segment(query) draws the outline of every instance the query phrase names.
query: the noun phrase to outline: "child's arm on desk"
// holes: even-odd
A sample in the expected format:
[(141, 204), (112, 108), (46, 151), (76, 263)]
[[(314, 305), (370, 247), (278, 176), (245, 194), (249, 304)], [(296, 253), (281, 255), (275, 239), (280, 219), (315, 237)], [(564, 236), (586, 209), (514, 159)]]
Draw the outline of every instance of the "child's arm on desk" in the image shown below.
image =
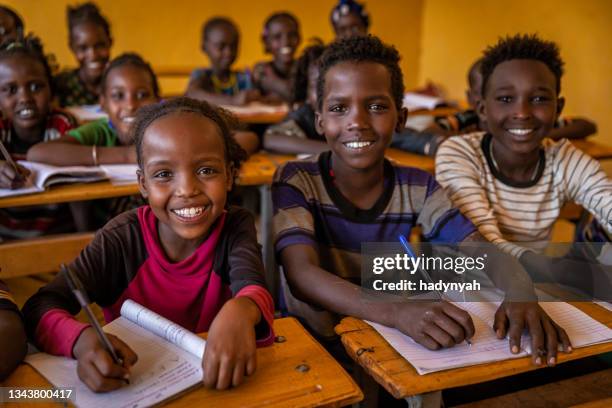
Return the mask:
[(294, 120), (288, 120), (284, 122), (270, 127), (266, 130), (263, 139), (263, 145), (266, 150), (282, 153), (291, 154), (300, 154), (309, 153), (316, 154), (330, 149), (325, 141), (309, 139), (305, 133)]
[[(27, 350), (26, 337), (23, 323), (15, 305), (13, 310), (7, 309), (0, 309), (0, 381), (4, 380), (18, 365), (23, 359)], [(0, 298), (0, 304), (5, 300)]]
[(473, 336), (475, 329), (471, 318), (467, 312), (447, 302), (442, 301), (430, 302), (407, 302), (401, 299), (384, 301), (371, 296), (371, 302), (367, 302), (367, 294), (358, 286), (330, 273), (321, 268), (318, 253), (311, 245), (290, 245), (281, 251), (281, 260), (292, 294), (302, 301), (317, 305), (334, 312), (380, 323), (389, 327), (393, 327), (410, 336), (417, 342), (431, 350), (454, 346)]

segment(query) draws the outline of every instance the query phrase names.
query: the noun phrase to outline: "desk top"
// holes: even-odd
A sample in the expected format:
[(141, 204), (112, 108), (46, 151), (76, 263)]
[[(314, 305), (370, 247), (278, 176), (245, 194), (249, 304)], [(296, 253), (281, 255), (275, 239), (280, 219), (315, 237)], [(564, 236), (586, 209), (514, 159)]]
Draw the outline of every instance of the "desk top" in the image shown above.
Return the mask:
[[(273, 346), (257, 349), (258, 366), (256, 373), (237, 388), (221, 391), (199, 388), (182, 396), (178, 399), (170, 402), (165, 406), (178, 408), (197, 406), (205, 401), (208, 406), (220, 407), (249, 406), (276, 406), (311, 407), (324, 405), (339, 406), (352, 404), (363, 399), (363, 394), (353, 380), (341, 367), (306, 331), (294, 318), (283, 318), (274, 321), (274, 329), (277, 336), (282, 336), (287, 341), (280, 343), (276, 342)], [(49, 383), (30, 366), (23, 364), (1, 385), (5, 387), (50, 387)], [(35, 408), (55, 407), (58, 405), (37, 403), (27, 404), (10, 404), (16, 408), (30, 407)], [(309, 366), (308, 370), (297, 369), (298, 366)]]
[[(531, 362), (531, 357), (526, 357), (442, 371), (423, 375), (419, 375), (413, 367), (391, 347), (377, 331), (361, 320), (351, 317), (346, 317), (334, 330), (341, 336), (342, 342), (349, 355), (356, 361), (380, 384), (396, 398), (402, 398), (413, 395), (455, 387), (479, 383), (538, 369)], [(612, 351), (612, 342), (573, 349), (571, 354), (558, 353), (558, 363)], [(596, 304), (583, 302), (568, 302), (605, 325), (612, 328), (612, 313)], [(364, 348), (373, 348), (373, 352), (362, 352)]]

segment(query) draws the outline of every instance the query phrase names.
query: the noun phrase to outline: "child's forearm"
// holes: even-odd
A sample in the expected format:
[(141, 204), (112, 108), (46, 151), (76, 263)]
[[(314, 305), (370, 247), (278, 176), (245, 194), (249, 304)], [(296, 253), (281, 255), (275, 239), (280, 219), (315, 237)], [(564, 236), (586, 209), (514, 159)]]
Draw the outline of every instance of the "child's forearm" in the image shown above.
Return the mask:
[(27, 160), (61, 166), (66, 165), (76, 165), (89, 166), (107, 164), (136, 163), (136, 154), (134, 146), (126, 146), (106, 147), (96, 146), (94, 152), (94, 146), (66, 143), (39, 143), (28, 150), (27, 156)]
[(245, 150), (248, 156), (249, 156), (258, 151), (260, 147), (259, 144), (259, 139), (256, 133), (250, 131), (241, 130), (233, 132), (233, 136), (238, 144)]
[(0, 381), (6, 378), (17, 366), (23, 359), (27, 350), (26, 336), (22, 321), (17, 313), (9, 310), (0, 310)]
[(552, 129), (548, 136), (549, 137), (554, 140), (559, 140), (564, 138), (571, 139), (577, 139), (584, 138), (593, 134), (597, 132), (597, 128), (596, 124), (588, 120), (580, 118), (576, 118), (571, 120), (571, 122), (564, 126), (557, 128)]
[(320, 141), (309, 139), (304, 139), (286, 135), (281, 132), (270, 130), (264, 136), (263, 144), (265, 149), (268, 150), (281, 153), (294, 154), (315, 154), (329, 150), (327, 143)]

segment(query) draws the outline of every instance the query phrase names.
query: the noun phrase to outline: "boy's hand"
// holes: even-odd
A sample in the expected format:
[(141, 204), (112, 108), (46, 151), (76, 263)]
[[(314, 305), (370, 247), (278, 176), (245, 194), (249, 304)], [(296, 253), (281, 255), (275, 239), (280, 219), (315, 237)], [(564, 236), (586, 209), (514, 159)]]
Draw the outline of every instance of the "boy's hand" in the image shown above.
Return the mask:
[(410, 336), (418, 343), (431, 350), (451, 347), (473, 337), (475, 330), (474, 325), (469, 313), (445, 301), (437, 301), (435, 302), (413, 302), (397, 304), (395, 328)]
[(553, 367), (556, 363), (557, 347), (560, 342), (563, 350), (568, 353), (572, 351), (571, 343), (567, 333), (550, 318), (537, 302), (512, 302), (504, 301), (497, 310), (494, 321), (494, 329), (498, 338), (503, 339), (508, 334), (511, 353), (517, 354), (520, 350), (520, 343), (523, 330), (527, 328), (531, 336), (532, 360), (535, 365), (541, 365), (546, 356), (546, 364)]
[(253, 301), (245, 297), (230, 299), (222, 308), (212, 323), (208, 335), (203, 361), (204, 385), (208, 388), (225, 389), (231, 386), (238, 386), (242, 382), (244, 375), (252, 375), (256, 369), (256, 343), (255, 326), (261, 318), (260, 310)]
[(100, 342), (94, 329), (90, 327), (84, 330), (77, 340), (73, 348), (74, 357), (78, 360), (77, 373), (82, 382), (86, 384), (93, 392), (107, 392), (121, 387), (126, 384), (126, 380), (129, 380), (130, 367), (135, 364), (137, 360), (137, 356), (128, 345), (115, 336), (106, 333), (117, 354), (123, 361), (123, 366), (115, 364), (111, 356)]
[(17, 166), (18, 172), (16, 172), (13, 168), (8, 162), (4, 161), (0, 161), (0, 188), (9, 189), (14, 189), (23, 187), (26, 183), (30, 174), (30, 170), (18, 164)]

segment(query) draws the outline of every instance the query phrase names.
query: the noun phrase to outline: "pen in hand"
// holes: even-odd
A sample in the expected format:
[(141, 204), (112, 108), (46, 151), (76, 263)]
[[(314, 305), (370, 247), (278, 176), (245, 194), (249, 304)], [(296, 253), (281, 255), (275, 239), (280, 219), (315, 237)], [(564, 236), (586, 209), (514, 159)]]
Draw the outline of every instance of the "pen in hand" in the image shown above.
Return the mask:
[[(410, 245), (405, 236), (401, 234), (397, 237), (406, 252), (411, 258), (416, 259), (416, 256), (412, 250)], [(433, 284), (433, 280), (427, 271), (419, 266), (419, 271), (424, 278), (430, 283)], [(434, 290), (437, 294), (440, 299), (447, 301), (449, 300), (443, 293), (437, 290)], [(468, 338), (465, 338), (466, 343), (471, 347), (472, 343)]]
[[(115, 364), (122, 366), (124, 366), (124, 362), (117, 354), (114, 348), (98, 322), (91, 309), (89, 300), (80, 282), (76, 276), (65, 264), (61, 264), (61, 271), (65, 274), (69, 287), (82, 308), (83, 308), (89, 320), (97, 335), (100, 342), (112, 358)], [(129, 379), (125, 379), (126, 384), (130, 384)]]

